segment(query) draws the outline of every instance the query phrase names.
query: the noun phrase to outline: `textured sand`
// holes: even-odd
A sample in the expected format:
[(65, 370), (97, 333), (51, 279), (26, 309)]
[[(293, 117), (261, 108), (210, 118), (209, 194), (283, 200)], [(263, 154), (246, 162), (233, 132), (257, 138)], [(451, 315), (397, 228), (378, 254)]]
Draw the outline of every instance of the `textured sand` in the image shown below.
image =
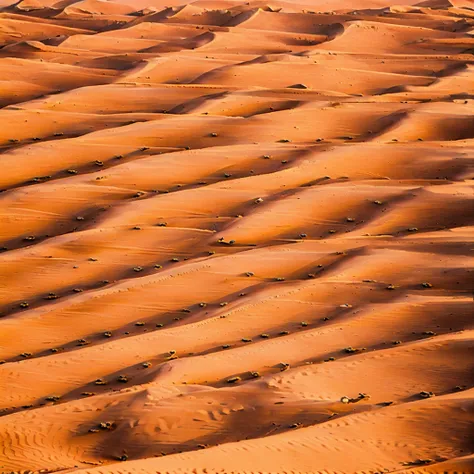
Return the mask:
[(388, 0), (296, 0), (278, 1), (200, 0), (183, 5), (183, 0), (0, 0), (0, 14), (0, 382), (0, 472), (150, 473), (407, 474), (474, 473), (473, 241), (474, 230), (474, 1), (463, 0), (392, 3)]

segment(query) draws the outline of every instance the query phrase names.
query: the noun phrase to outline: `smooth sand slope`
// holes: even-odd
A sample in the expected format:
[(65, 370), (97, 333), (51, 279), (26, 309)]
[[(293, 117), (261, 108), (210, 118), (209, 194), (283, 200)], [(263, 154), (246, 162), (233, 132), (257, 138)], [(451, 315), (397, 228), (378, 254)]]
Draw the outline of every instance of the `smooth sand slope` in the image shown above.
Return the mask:
[(270, 1), (200, 0), (183, 4), (183, 0), (0, 0), (0, 472), (68, 472), (94, 474), (148, 473), (407, 474), (474, 473), (474, 303), (474, 5), (473, 1), (305, 0)]

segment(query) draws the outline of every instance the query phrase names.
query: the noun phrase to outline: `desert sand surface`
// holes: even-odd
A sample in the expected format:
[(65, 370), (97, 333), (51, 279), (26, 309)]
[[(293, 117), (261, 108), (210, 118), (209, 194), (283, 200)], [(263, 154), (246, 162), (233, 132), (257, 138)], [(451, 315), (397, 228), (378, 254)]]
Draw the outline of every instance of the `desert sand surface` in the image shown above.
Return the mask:
[(474, 189), (474, 2), (466, 0), (391, 1), (387, 0), (228, 0), (0, 0), (0, 473), (26, 472), (99, 474), (146, 473), (409, 474), (474, 473)]

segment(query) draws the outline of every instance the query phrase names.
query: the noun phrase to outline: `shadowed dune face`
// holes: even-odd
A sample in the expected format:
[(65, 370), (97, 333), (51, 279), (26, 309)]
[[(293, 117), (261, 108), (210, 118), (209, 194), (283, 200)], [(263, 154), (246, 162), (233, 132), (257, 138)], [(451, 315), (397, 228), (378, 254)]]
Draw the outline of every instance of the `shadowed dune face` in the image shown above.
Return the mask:
[(308, 0), (265, 1), (199, 0), (183, 4), (182, 0), (0, 0), (0, 472), (163, 473), (411, 473), (474, 472), (472, 435), (474, 347), (473, 301), (474, 179), (474, 7), (470, 1)]

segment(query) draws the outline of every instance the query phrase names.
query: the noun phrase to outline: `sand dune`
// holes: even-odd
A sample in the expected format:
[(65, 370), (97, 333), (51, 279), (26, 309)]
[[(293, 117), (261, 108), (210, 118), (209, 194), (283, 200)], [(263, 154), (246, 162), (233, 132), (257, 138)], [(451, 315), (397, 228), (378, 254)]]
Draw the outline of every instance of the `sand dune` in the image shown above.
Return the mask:
[(468, 0), (393, 1), (387, 0), (284, 0), (275, 2), (227, 0), (0, 0), (0, 406), (0, 472), (149, 473), (188, 473), (409, 474), (474, 473), (472, 435), (474, 347), (473, 301), (474, 178), (474, 5)]

